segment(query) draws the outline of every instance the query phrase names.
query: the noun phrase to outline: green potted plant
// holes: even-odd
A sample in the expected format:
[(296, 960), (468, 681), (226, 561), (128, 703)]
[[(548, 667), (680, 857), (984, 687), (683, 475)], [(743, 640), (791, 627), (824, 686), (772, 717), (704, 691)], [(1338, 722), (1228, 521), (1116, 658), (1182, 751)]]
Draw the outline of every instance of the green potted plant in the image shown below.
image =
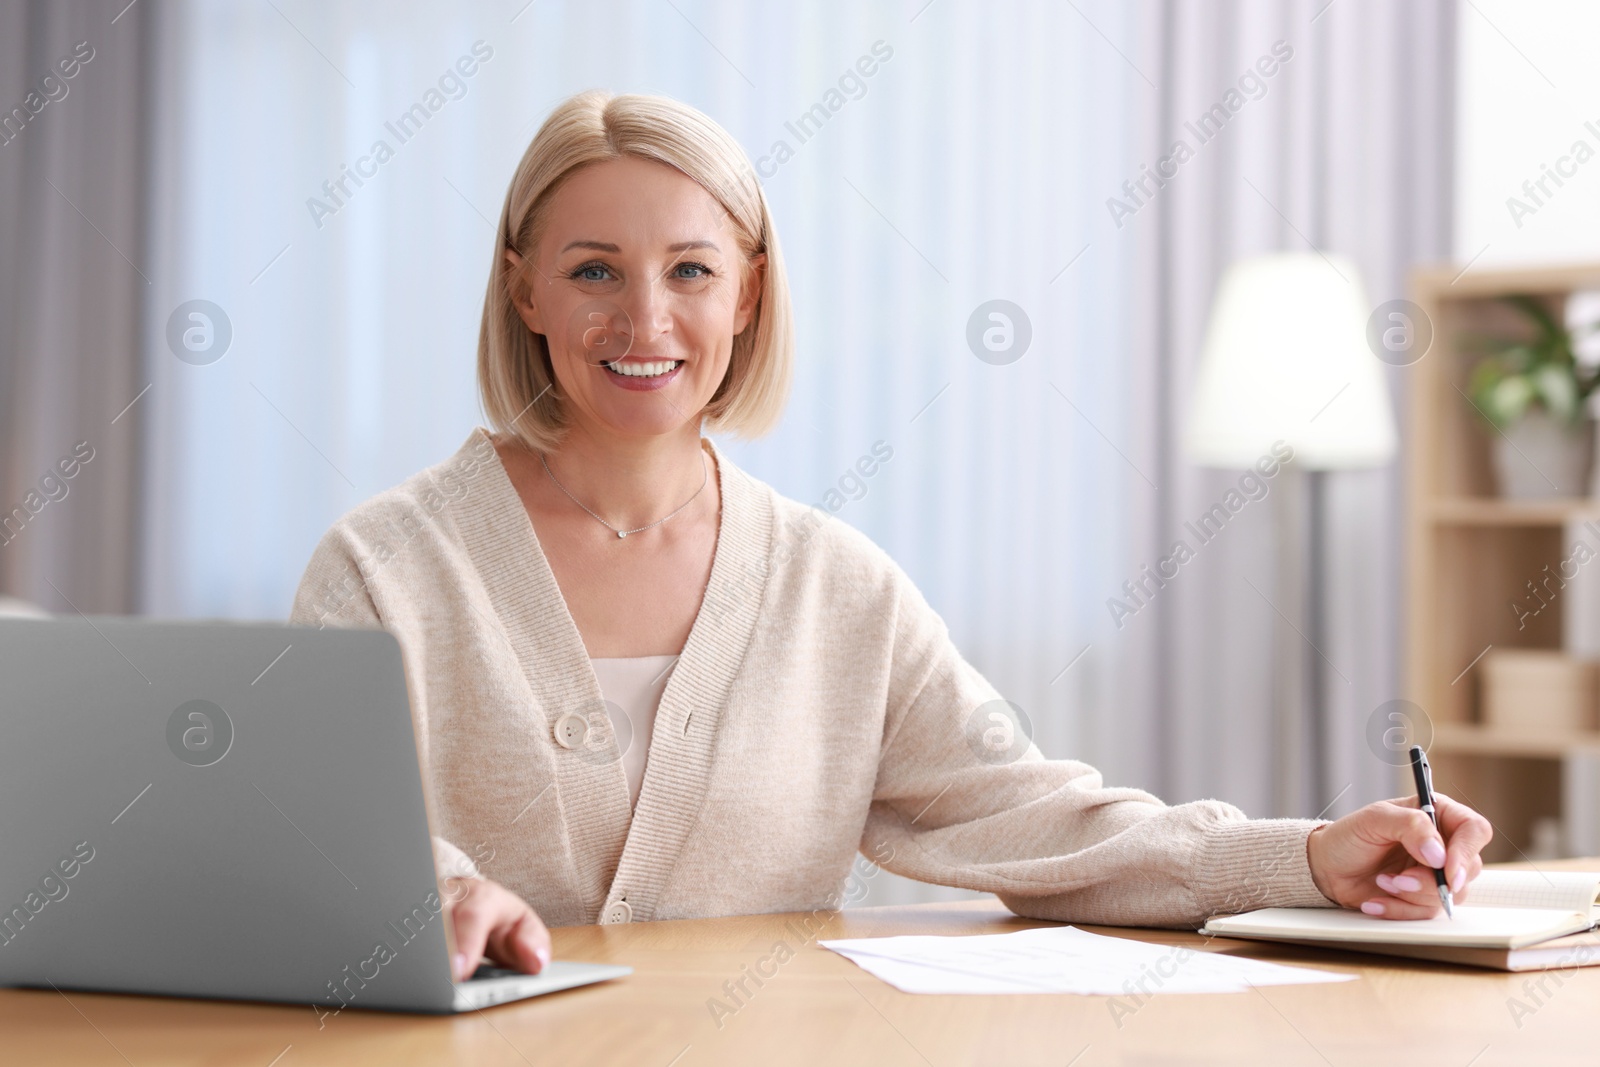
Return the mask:
[(1600, 384), (1600, 369), (1583, 367), (1575, 356), (1572, 334), (1543, 303), (1531, 295), (1517, 294), (1500, 298), (1528, 319), (1532, 335), (1522, 340), (1492, 340), (1485, 343), (1490, 353), (1476, 364), (1469, 379), (1469, 394), (1474, 407), (1494, 427), (1493, 458), (1501, 495), (1513, 499), (1528, 499), (1583, 496), (1587, 491), (1587, 474), (1592, 451), (1593, 425), (1587, 414), (1587, 400)]

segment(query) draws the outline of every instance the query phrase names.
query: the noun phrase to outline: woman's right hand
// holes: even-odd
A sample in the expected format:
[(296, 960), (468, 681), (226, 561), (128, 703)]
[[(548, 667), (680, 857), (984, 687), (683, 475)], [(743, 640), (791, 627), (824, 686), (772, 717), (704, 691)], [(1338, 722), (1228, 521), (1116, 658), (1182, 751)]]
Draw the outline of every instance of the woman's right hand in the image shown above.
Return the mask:
[(451, 966), (457, 980), (465, 980), (473, 974), (484, 955), (501, 966), (538, 974), (551, 961), (551, 940), (548, 930), (530, 906), (509, 890), (488, 878), (446, 878), (445, 912), (454, 932), (455, 955)]

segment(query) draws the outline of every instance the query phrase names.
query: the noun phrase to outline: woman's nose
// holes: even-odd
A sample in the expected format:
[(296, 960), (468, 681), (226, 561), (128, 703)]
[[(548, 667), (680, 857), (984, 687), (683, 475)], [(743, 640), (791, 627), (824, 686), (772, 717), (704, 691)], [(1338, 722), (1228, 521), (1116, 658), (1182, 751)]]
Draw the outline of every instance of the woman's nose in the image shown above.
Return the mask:
[(671, 329), (671, 312), (670, 295), (666, 290), (664, 279), (652, 278), (629, 285), (623, 296), (622, 303), (633, 328), (634, 344), (644, 344)]

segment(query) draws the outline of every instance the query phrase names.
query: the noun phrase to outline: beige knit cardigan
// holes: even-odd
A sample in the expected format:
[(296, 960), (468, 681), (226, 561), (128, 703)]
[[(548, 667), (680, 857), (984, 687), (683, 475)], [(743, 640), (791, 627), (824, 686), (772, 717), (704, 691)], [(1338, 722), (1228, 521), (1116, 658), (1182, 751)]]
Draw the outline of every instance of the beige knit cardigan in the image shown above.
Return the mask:
[(1314, 821), (1248, 820), (1235, 807), (1210, 799), (1170, 807), (1137, 788), (1111, 788), (1084, 762), (1046, 759), (1032, 744), (1008, 763), (971, 741), (973, 712), (1000, 694), (958, 654), (945, 625), (898, 566), (865, 536), (822, 511), (792, 502), (738, 468), (708, 441), (723, 497), (718, 540), (702, 605), (660, 703), (636, 810), (588, 655), (524, 509), (486, 431), (479, 427), (452, 457), (361, 504), (337, 521), (317, 546), (295, 597), (290, 621), (313, 626), (383, 626), (402, 647), (435, 835), (452, 843), (554, 925), (810, 910), (837, 906), (858, 852), (886, 869), (920, 880), (992, 893), (1023, 916), (1093, 923), (1193, 927), (1212, 914), (1261, 906), (1329, 906), (1309, 875), (1304, 841)]

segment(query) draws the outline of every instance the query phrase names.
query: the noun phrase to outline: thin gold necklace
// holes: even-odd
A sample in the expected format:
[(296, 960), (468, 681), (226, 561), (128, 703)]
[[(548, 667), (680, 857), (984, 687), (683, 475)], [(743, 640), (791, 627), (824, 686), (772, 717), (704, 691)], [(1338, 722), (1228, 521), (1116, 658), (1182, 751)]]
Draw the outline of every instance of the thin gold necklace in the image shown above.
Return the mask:
[(619, 539), (650, 529), (665, 522), (689, 506), (704, 489), (709, 479), (709, 468), (705, 462), (703, 450), (701, 454), (703, 474), (702, 484), (684, 503), (665, 516), (646, 525), (634, 529), (622, 530), (615, 527), (580, 501), (557, 480), (548, 465), (542, 452), (538, 455), (547, 475), (555, 486), (583, 510), (616, 534)]

